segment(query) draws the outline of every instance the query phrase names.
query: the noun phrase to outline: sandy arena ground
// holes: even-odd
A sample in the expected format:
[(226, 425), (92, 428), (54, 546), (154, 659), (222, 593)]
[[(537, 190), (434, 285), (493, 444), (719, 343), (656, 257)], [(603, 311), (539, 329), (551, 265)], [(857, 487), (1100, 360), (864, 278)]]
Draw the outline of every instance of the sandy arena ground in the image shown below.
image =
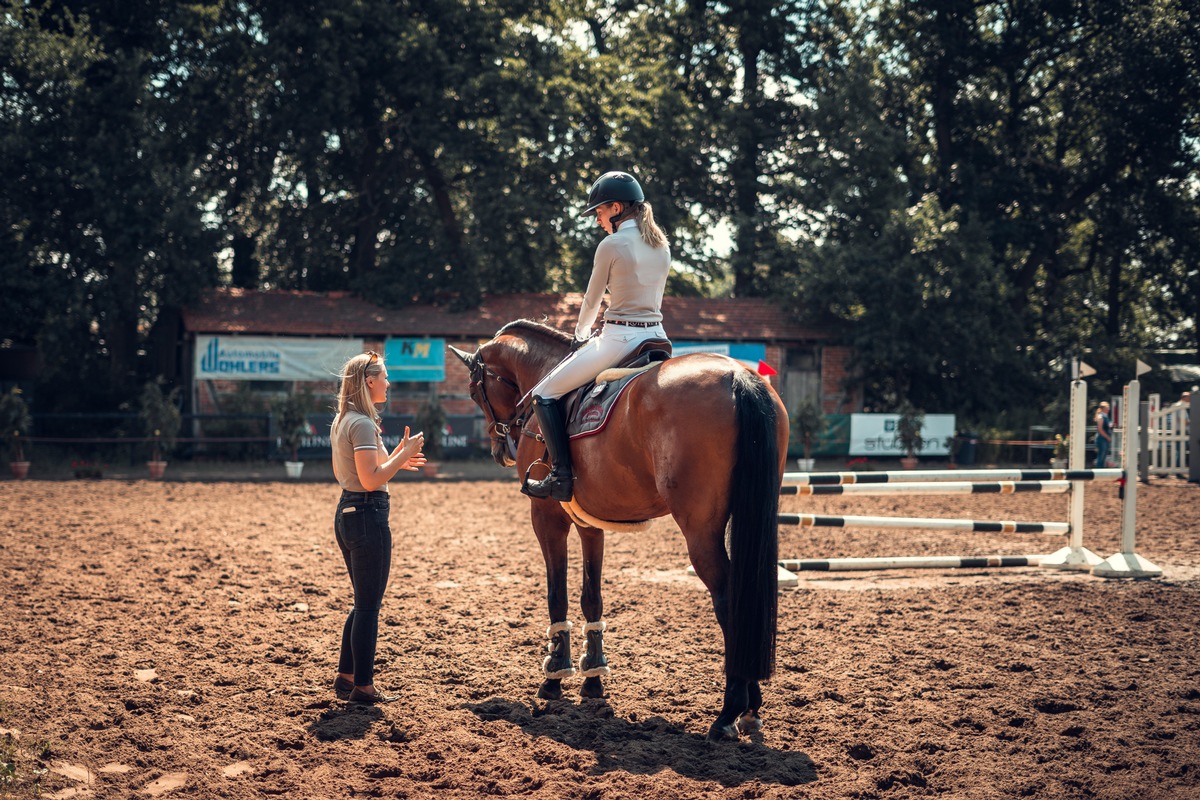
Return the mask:
[[(1154, 581), (1111, 580), (1041, 569), (804, 574), (800, 587), (781, 592), (778, 673), (765, 689), (766, 730), (737, 744), (708, 744), (703, 737), (720, 704), (721, 650), (708, 596), (687, 570), (683, 541), (670, 519), (657, 521), (649, 535), (609, 535), (604, 586), (612, 673), (605, 700), (580, 700), (575, 678), (560, 702), (536, 700), (547, 620), (543, 566), (514, 477), (511, 481), (415, 480), (394, 484), (392, 525), (397, 547), (381, 624), (378, 683), (406, 700), (379, 708), (346, 706), (331, 691), (340, 628), (352, 596), (331, 531), (336, 488), (327, 484), (76, 481), (0, 482), (0, 797), (105, 798), (467, 798), (493, 796), (657, 800), (672, 798), (1200, 798), (1200, 487), (1172, 480), (1140, 487), (1138, 552), (1166, 570)], [(791, 557), (1052, 552), (1061, 537), (846, 530), (804, 531), (781, 527), (781, 555)], [(1065, 496), (783, 499), (783, 510), (993, 519), (1066, 520)], [(1088, 491), (1085, 545), (1104, 557), (1119, 549), (1119, 506), (1113, 484)]]

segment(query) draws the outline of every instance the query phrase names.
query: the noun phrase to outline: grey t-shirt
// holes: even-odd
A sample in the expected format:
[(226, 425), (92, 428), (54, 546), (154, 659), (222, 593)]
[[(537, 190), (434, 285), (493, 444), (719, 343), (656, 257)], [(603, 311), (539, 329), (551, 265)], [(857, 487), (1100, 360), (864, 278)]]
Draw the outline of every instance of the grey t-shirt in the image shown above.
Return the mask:
[[(381, 461), (386, 460), (388, 454), (382, 440), (381, 430), (371, 418), (353, 409), (348, 409), (345, 413), (335, 418), (331, 428), (332, 463), (335, 476), (343, 490), (357, 492), (367, 492), (358, 477), (355, 461), (355, 452), (359, 450), (377, 450)], [(385, 484), (377, 490), (388, 491), (388, 486)]]

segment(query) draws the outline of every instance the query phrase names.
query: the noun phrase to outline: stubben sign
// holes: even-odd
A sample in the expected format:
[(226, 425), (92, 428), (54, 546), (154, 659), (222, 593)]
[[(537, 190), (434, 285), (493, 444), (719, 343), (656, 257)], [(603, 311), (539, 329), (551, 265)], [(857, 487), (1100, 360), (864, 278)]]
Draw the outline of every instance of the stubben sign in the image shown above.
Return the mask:
[(363, 339), (197, 335), (195, 351), (195, 379), (307, 381), (333, 381), (346, 360), (352, 356), (363, 352)]

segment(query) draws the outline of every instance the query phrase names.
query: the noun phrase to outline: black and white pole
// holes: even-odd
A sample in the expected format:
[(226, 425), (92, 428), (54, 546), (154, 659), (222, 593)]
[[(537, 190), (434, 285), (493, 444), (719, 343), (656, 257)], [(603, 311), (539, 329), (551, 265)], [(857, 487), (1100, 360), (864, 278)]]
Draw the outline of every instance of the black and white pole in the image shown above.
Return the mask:
[(1140, 397), (1140, 376), (1151, 369), (1138, 359), (1135, 379), (1127, 385), (1123, 404), (1124, 422), (1122, 465), (1125, 472), (1124, 496), (1122, 504), (1121, 541), (1121, 551), (1104, 560), (1093, 568), (1092, 573), (1097, 576), (1113, 578), (1128, 577), (1133, 578), (1162, 576), (1162, 569), (1135, 553), (1136, 517), (1136, 499), (1138, 484), (1138, 413)]
[[(1099, 556), (1083, 547), (1084, 491), (1085, 482), (1072, 480), (1069, 501), (1069, 514), (1070, 536), (1068, 545), (1043, 558), (1039, 566), (1056, 569), (1077, 570), (1090, 570), (1103, 561)], [(1068, 469), (1073, 472), (1085, 469), (1086, 445), (1087, 383), (1082, 378), (1095, 374), (1095, 370), (1077, 360), (1073, 365), (1073, 377), (1070, 394), (1070, 423), (1069, 427), (1070, 443)]]

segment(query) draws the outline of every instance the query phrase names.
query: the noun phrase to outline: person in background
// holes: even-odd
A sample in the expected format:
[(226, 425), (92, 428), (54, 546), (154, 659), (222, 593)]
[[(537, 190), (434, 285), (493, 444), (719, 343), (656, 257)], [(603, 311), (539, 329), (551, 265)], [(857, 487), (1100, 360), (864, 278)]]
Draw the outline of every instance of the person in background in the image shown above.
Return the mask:
[(387, 482), (402, 470), (415, 471), (425, 464), (422, 433), (411, 434), (407, 426), (398, 445), (389, 453), (383, 444), (381, 422), (376, 406), (387, 402), (388, 374), (380, 356), (372, 351), (351, 357), (341, 369), (336, 413), (330, 433), (334, 474), (342, 490), (335, 514), (334, 527), (335, 537), (351, 580), (355, 602), (343, 626), (337, 676), (333, 686), (337, 698), (362, 703), (390, 702), (399, 698), (381, 693), (374, 685), (374, 664), (377, 642), (379, 613), (390, 570), (392, 539), (389, 523), (390, 497)]
[(1106, 467), (1112, 441), (1112, 422), (1109, 414), (1110, 404), (1106, 401), (1100, 401), (1094, 418), (1096, 430), (1096, 457), (1094, 468), (1101, 469)]
[[(526, 481), (521, 492), (533, 497), (568, 501), (572, 498), (573, 476), (565, 418), (558, 399), (595, 378), (605, 369), (614, 366), (648, 339), (666, 339), (661, 306), (671, 262), (669, 242), (658, 224), (637, 180), (626, 172), (608, 172), (601, 176), (591, 187), (583, 215), (595, 215), (597, 225), (608, 234), (597, 247), (591, 274), (577, 321), (573, 351), (532, 389), (534, 412), (549, 452), (552, 469), (545, 479)], [(599, 336), (592, 337), (592, 331), (605, 291), (610, 295)]]

